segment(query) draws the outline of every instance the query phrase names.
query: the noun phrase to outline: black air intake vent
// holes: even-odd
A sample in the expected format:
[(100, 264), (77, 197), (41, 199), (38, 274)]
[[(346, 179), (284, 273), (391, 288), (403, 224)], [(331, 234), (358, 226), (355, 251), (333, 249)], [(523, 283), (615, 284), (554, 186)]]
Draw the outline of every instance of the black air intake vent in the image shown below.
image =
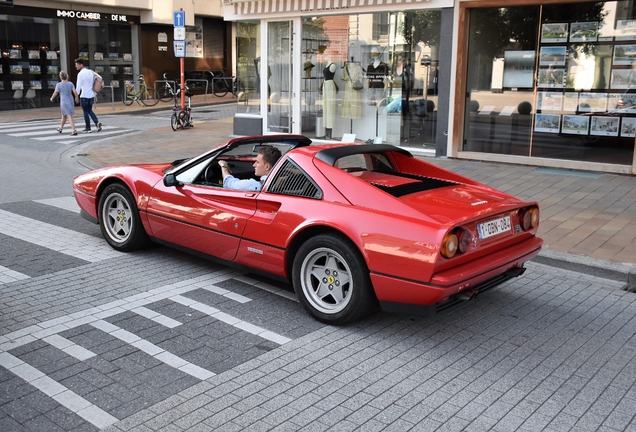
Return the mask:
[(435, 189), (444, 187), (457, 185), (457, 183), (450, 182), (443, 180), (432, 178), (413, 176), (407, 175), (403, 175), (403, 177), (413, 178), (419, 180), (419, 181), (394, 187), (390, 187), (372, 182), (372, 185), (398, 198), (406, 195), (423, 191)]

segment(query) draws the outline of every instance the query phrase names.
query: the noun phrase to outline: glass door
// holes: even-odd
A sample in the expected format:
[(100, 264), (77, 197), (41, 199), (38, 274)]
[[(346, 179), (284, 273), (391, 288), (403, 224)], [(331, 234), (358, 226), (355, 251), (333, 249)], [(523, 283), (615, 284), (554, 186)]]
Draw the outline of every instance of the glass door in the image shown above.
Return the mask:
[(293, 22), (289, 21), (267, 22), (267, 71), (262, 73), (267, 76), (267, 132), (280, 133), (293, 133), (293, 97), (294, 79), (292, 55), (293, 55)]

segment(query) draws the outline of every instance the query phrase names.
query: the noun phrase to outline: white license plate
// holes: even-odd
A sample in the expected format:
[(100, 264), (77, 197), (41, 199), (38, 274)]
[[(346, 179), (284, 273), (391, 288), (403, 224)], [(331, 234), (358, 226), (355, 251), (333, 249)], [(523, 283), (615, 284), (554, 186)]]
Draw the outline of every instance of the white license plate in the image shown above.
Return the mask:
[(510, 216), (504, 216), (504, 217), (483, 223), (477, 225), (478, 231), (479, 236), (481, 240), (500, 234), (511, 231), (511, 227)]

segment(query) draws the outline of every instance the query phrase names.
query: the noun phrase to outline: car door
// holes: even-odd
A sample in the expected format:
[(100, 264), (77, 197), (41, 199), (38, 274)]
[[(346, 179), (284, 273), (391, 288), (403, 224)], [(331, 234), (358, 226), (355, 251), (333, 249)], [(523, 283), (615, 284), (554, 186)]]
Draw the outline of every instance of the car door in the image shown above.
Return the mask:
[(166, 186), (160, 182), (153, 191), (148, 203), (147, 212), (149, 222), (154, 238), (227, 260), (234, 260), (247, 220), (256, 212), (256, 192), (228, 190), (218, 187), (193, 184), (184, 184), (180, 186)]

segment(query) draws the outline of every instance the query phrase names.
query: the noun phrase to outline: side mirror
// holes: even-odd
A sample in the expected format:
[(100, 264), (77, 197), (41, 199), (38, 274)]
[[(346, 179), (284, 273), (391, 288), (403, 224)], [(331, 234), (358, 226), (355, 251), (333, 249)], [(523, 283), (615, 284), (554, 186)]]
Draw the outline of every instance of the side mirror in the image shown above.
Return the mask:
[(163, 182), (164, 186), (168, 187), (175, 186), (182, 186), (182, 183), (177, 180), (175, 174), (171, 173), (170, 174), (166, 174), (163, 178)]

